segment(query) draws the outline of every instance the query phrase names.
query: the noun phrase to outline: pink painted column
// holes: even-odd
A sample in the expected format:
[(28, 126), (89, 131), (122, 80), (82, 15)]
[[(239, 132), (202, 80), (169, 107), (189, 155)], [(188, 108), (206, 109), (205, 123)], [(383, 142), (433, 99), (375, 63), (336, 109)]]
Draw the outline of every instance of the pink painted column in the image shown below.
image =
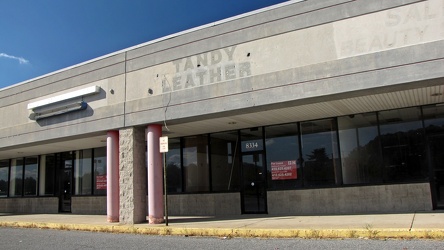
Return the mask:
[(109, 131), (107, 134), (107, 222), (119, 222), (119, 167), (119, 131)]
[(162, 134), (162, 126), (154, 124), (155, 125), (148, 125), (147, 130), (147, 150), (148, 172), (148, 216), (149, 224), (159, 224), (164, 222), (163, 192), (163, 178), (162, 157), (160, 152), (159, 143), (160, 145), (159, 139)]

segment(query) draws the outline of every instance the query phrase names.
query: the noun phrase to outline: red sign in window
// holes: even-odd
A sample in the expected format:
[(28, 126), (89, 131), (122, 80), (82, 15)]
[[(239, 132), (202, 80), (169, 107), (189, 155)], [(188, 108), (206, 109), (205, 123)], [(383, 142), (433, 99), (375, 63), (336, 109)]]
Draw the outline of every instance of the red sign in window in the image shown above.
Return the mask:
[(99, 190), (107, 189), (107, 176), (105, 175), (97, 175), (96, 178), (96, 189)]
[(297, 179), (297, 173), (296, 160), (291, 160), (289, 161), (283, 161), (271, 162), (271, 168), (272, 180), (282, 180)]

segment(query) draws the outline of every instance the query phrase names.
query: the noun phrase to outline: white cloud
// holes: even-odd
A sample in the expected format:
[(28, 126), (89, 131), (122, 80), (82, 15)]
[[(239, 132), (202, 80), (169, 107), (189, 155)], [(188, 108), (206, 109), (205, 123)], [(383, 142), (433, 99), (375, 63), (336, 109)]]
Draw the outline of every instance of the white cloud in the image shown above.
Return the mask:
[(18, 60), (20, 64), (28, 64), (29, 62), (29, 61), (21, 57), (18, 57), (6, 54), (7, 53), (0, 53), (0, 57), (2, 57), (12, 59)]

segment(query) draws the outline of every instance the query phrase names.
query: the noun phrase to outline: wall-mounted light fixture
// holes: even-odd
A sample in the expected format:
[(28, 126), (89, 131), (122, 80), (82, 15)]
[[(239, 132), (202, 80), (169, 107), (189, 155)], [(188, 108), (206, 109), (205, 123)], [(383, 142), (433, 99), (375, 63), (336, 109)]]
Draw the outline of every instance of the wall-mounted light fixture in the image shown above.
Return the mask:
[(83, 101), (83, 97), (90, 95), (97, 94), (101, 91), (99, 86), (93, 86), (86, 88), (75, 91), (52, 97), (38, 101), (27, 104), (27, 109), (33, 112), (29, 115), (29, 119), (36, 120), (67, 113), (80, 110), (83, 110), (87, 108), (87, 103)]
[(36, 112), (30, 114), (29, 117), (32, 120), (37, 120), (49, 117), (63, 114), (79, 110), (83, 110), (87, 108), (87, 103), (82, 101), (79, 102), (71, 103), (65, 105), (59, 106), (45, 110), (39, 110)]
[(27, 105), (27, 109), (29, 110), (51, 104), (67, 100), (72, 99), (76, 97), (81, 97), (89, 95), (96, 94), (100, 92), (100, 86), (92, 86), (87, 88), (86, 88), (75, 91), (60, 95), (52, 97), (42, 100), (30, 103)]

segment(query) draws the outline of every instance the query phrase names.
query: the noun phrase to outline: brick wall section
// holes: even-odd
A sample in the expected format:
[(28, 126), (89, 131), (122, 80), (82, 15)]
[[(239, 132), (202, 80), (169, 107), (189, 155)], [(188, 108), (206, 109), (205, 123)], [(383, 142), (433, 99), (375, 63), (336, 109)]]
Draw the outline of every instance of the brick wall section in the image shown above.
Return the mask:
[(85, 197), (79, 196), (74, 196), (73, 198), (72, 196), (72, 201), (71, 210), (73, 214), (78, 214), (99, 215), (106, 215), (107, 209), (107, 207), (106, 209), (107, 203), (106, 196), (89, 196)]
[(416, 184), (407, 184), (372, 186), (351, 187), (324, 189), (299, 190), (277, 191), (271, 191), (267, 193), (268, 205), (268, 213), (274, 215), (314, 215), (337, 214), (396, 213), (423, 211), (429, 211), (433, 210), (429, 183), (418, 183)]
[(188, 194), (172, 195), (168, 195), (168, 214), (172, 216), (191, 215), (213, 216), (220, 215), (241, 215), (240, 193), (222, 193), (220, 194)]
[(145, 158), (145, 128), (132, 127), (119, 130), (119, 152), (120, 156), (119, 163), (120, 204), (119, 221), (125, 224), (132, 224), (146, 221), (147, 211), (147, 199), (146, 195), (147, 191), (147, 176)]
[(59, 199), (56, 197), (33, 197), (31, 198), (10, 198), (0, 199), (0, 212), (11, 213), (24, 213), (29, 214), (40, 213), (44, 213), (49, 214), (58, 213)]

